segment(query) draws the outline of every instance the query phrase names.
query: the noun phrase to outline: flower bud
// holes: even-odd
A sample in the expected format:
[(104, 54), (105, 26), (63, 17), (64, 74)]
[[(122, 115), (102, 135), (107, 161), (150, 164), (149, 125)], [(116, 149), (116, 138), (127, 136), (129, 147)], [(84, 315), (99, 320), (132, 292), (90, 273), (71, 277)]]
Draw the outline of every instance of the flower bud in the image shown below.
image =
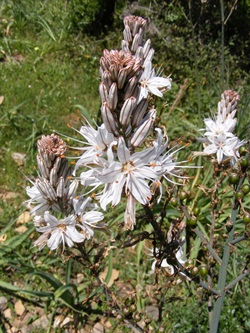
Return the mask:
[(139, 46), (136, 51), (135, 56), (137, 58), (143, 58), (143, 48), (140, 46)]
[(116, 108), (118, 100), (118, 96), (117, 85), (115, 82), (111, 85), (108, 98), (108, 105), (110, 109), (110, 110), (114, 110)]
[(124, 67), (124, 69), (121, 69), (118, 74), (118, 79), (117, 83), (118, 85), (118, 89), (122, 89), (125, 83), (127, 76), (127, 71)]
[(145, 121), (142, 124), (136, 131), (133, 135), (131, 139), (131, 144), (135, 147), (141, 145), (148, 135), (152, 127), (155, 120), (156, 112), (156, 110), (151, 110), (151, 116)]
[(113, 81), (117, 81), (118, 75), (118, 70), (117, 66), (116, 66), (112, 64), (111, 66), (110, 64), (109, 71), (111, 75), (111, 80)]
[(132, 96), (133, 97), (128, 98), (123, 105), (120, 113), (120, 117), (119, 120), (121, 124), (125, 126), (129, 124), (131, 115), (136, 105), (136, 98)]
[(107, 89), (104, 83), (102, 81), (99, 86), (99, 92), (101, 99), (102, 102), (107, 102), (108, 98), (108, 94)]
[(50, 180), (50, 184), (51, 182), (52, 186), (56, 186), (58, 179), (58, 173), (56, 169), (56, 168), (53, 167), (50, 172), (49, 178)]
[(132, 122), (132, 126), (134, 127), (138, 127), (140, 125), (148, 107), (148, 102), (146, 98), (142, 99), (136, 107), (133, 113)]
[(62, 198), (63, 198), (64, 194), (64, 190), (65, 186), (64, 178), (62, 177), (60, 177), (58, 183), (56, 190), (57, 197)]
[(105, 70), (102, 76), (103, 83), (104, 83), (107, 89), (108, 92), (109, 90), (109, 89), (112, 83), (111, 76), (109, 72), (109, 71), (106, 70), (106, 72)]
[(134, 36), (134, 37), (131, 48), (131, 51), (135, 52), (139, 46), (140, 37), (138, 33)]
[(49, 169), (46, 167), (45, 162), (43, 158), (40, 157), (42, 156), (37, 155), (37, 164), (40, 171), (43, 177), (48, 178), (49, 178)]
[(125, 100), (134, 95), (133, 94), (135, 88), (138, 83), (138, 78), (134, 76), (129, 80), (129, 81), (126, 87), (125, 88), (126, 93), (125, 94), (124, 98)]
[(117, 133), (117, 124), (111, 111), (108, 107), (107, 103), (105, 102), (102, 103), (101, 111), (102, 119), (105, 126), (110, 133)]
[(121, 49), (126, 52), (130, 52), (129, 47), (129, 45), (127, 41), (123, 40), (122, 39), (121, 45)]
[(123, 32), (124, 40), (129, 43), (130, 42), (132, 41), (132, 35), (130, 29), (128, 25), (125, 25), (125, 28)]
[(154, 52), (154, 49), (151, 48), (148, 53), (144, 61), (145, 64), (148, 60), (149, 61), (151, 62), (153, 58), (155, 50)]
[(151, 44), (151, 40), (149, 38), (144, 45), (143, 48), (143, 52), (144, 58), (146, 58), (150, 49)]

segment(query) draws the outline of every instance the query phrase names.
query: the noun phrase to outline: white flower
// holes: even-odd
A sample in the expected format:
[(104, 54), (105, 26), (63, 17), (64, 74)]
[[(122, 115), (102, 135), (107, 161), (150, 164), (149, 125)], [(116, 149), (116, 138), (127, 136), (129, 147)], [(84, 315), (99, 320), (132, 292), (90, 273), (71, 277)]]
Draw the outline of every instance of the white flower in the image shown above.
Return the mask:
[(206, 145), (205, 150), (204, 148), (203, 154), (207, 155), (216, 154), (218, 163), (219, 165), (224, 159), (229, 157), (231, 159), (231, 163), (234, 164), (235, 162), (239, 157), (238, 148), (244, 144), (245, 144), (245, 141), (241, 141), (235, 136), (227, 138), (226, 134), (222, 132), (217, 136), (212, 137), (212, 136), (208, 137), (209, 143), (211, 144)]
[(208, 118), (204, 120), (206, 127), (206, 131), (204, 134), (204, 136), (208, 137), (212, 136), (216, 136), (222, 133), (225, 133), (226, 137), (230, 137), (235, 136), (231, 133), (234, 131), (237, 121), (237, 120), (235, 117), (234, 119), (228, 118), (224, 121), (221, 121), (218, 117), (215, 122), (212, 119)]
[[(168, 265), (167, 259), (163, 259), (160, 264), (160, 267), (165, 269), (167, 272), (169, 276), (173, 276), (175, 272), (175, 270), (173, 266), (169, 264)], [(183, 246), (182, 248), (182, 245), (176, 253), (176, 258), (181, 265), (185, 265), (186, 261), (187, 261), (185, 256)], [(182, 272), (178, 272), (178, 274), (181, 279), (176, 281), (178, 282), (177, 283), (181, 282), (181, 280), (190, 280), (190, 278)], [(152, 264), (151, 268), (154, 273), (156, 265), (158, 261), (158, 260), (154, 260), (154, 261)], [(155, 248), (156, 257), (159, 253), (159, 249)]]
[[(82, 229), (84, 235), (84, 239), (90, 239), (94, 234), (92, 228), (96, 226), (96, 223), (102, 220), (103, 220), (104, 216), (101, 212), (95, 211), (96, 205), (91, 204), (90, 202), (90, 198), (88, 196), (88, 198), (84, 200), (83, 198), (75, 198), (73, 201), (73, 205), (75, 213), (77, 216), (77, 221), (80, 222), (76, 225)], [(91, 209), (90, 211), (86, 211), (86, 209)]]
[(239, 99), (239, 95), (235, 91), (229, 90), (225, 90), (222, 95), (221, 101), (218, 104), (218, 111), (214, 119), (208, 118), (204, 120), (206, 126), (205, 129), (204, 138), (199, 138), (198, 140), (203, 143), (204, 148), (204, 152), (196, 152), (193, 154), (197, 156), (202, 155), (209, 155), (216, 154), (218, 164), (220, 164), (224, 159), (229, 158), (232, 165), (234, 165), (236, 161), (240, 156), (237, 149), (246, 143), (245, 139), (241, 141), (238, 137), (233, 134), (237, 121), (234, 117), (237, 111), (237, 107)]
[[(151, 196), (150, 188), (146, 180), (153, 180), (157, 178), (156, 173), (148, 166), (149, 156), (147, 156), (148, 150), (135, 153), (131, 155), (129, 150), (126, 146), (124, 139), (120, 136), (118, 143), (117, 155), (119, 161), (111, 161), (108, 167), (99, 174), (98, 179), (104, 184), (106, 184), (101, 200), (101, 207), (105, 210), (107, 204), (111, 202), (113, 206), (117, 205), (120, 201), (123, 190), (126, 195), (132, 194), (137, 201), (144, 205), (150, 202)], [(152, 154), (152, 149), (150, 151)]]
[[(180, 178), (187, 178), (180, 175), (181, 168), (195, 168), (195, 166), (182, 166), (182, 164), (187, 161), (181, 161), (177, 162), (174, 160), (174, 156), (177, 152), (185, 147), (180, 147), (176, 149), (168, 149), (168, 140), (167, 136), (164, 143), (161, 129), (157, 128), (155, 129), (158, 133), (157, 141), (153, 142), (155, 153), (154, 157), (150, 161), (150, 165), (157, 175), (159, 179), (163, 177), (168, 181), (172, 183), (176, 183), (171, 179), (172, 176)], [(158, 185), (161, 187), (160, 181), (158, 180)]]
[(26, 192), (31, 199), (27, 200), (26, 202), (31, 211), (30, 210), (31, 215), (43, 215), (44, 212), (50, 209), (51, 209), (57, 212), (60, 212), (60, 209), (57, 203), (52, 201), (48, 196), (41, 192), (41, 191), (38, 186), (39, 185), (33, 183), (33, 187), (27, 186), (26, 188)]
[(152, 68), (152, 64), (150, 61), (146, 61), (144, 65), (144, 72), (143, 72), (139, 81), (141, 86), (140, 88), (140, 92), (139, 101), (143, 98), (147, 98), (149, 92), (157, 96), (162, 97), (163, 95), (161, 91), (161, 88), (171, 89), (171, 78), (167, 78), (159, 77), (155, 75), (155, 71)]
[(93, 165), (102, 165), (104, 161), (102, 157), (106, 155), (106, 151), (109, 146), (114, 140), (114, 135), (107, 131), (107, 130), (104, 124), (94, 129), (89, 123), (88, 126), (82, 126), (79, 132), (87, 141), (82, 143), (87, 145), (76, 149), (79, 150), (83, 150), (84, 152), (77, 162), (75, 166), (75, 172), (80, 166)]
[(74, 242), (79, 243), (83, 242), (85, 238), (82, 234), (77, 231), (76, 226), (76, 219), (74, 215), (70, 215), (64, 219), (60, 220), (50, 214), (47, 210), (44, 214), (44, 220), (47, 224), (46, 226), (38, 228), (37, 231), (43, 234), (38, 238), (34, 244), (41, 249), (46, 245), (52, 250), (56, 250), (61, 243), (64, 251), (66, 245), (70, 247), (74, 246)]

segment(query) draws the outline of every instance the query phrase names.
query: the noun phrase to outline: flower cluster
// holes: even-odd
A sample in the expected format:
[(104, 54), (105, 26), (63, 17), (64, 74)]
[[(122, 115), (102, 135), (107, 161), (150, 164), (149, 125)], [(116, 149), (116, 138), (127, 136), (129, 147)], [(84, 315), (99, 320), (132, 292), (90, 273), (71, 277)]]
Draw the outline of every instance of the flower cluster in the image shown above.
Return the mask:
[[(76, 193), (78, 186), (78, 182), (76, 179), (72, 180), (72, 168), (68, 166), (68, 162), (64, 155), (66, 148), (66, 143), (56, 135), (52, 134), (47, 136), (43, 136), (37, 143), (38, 149), (37, 159), (38, 171), (38, 178), (34, 181), (30, 180), (33, 186), (25, 188), (27, 193), (30, 198), (27, 202), (27, 205), (30, 209), (38, 232), (43, 234), (35, 241), (35, 245), (41, 249), (46, 245), (52, 250), (57, 249), (61, 242), (64, 250), (65, 244), (71, 248), (75, 243), (80, 243), (94, 235), (92, 228), (97, 222), (103, 219), (103, 214), (95, 210), (95, 205), (91, 204), (89, 198), (76, 197)], [(60, 216), (65, 216), (61, 220)]]
[(230, 159), (231, 164), (234, 165), (239, 156), (238, 148), (245, 144), (245, 140), (241, 141), (238, 137), (233, 134), (237, 121), (235, 115), (237, 111), (237, 107), (239, 99), (239, 95), (235, 91), (229, 90), (225, 90), (221, 97), (221, 100), (218, 104), (218, 112), (214, 118), (215, 119), (208, 118), (204, 120), (205, 124), (205, 129), (204, 138), (199, 140), (204, 143), (204, 151), (199, 154), (206, 155), (211, 155), (216, 154), (216, 157), (218, 164), (227, 159)]
[[(154, 128), (154, 134), (157, 134), (157, 139), (148, 140), (150, 133), (151, 135), (156, 115), (153, 96), (163, 97), (163, 91), (171, 88), (171, 79), (156, 76), (152, 66), (152, 60), (154, 53), (149, 39), (144, 43), (146, 20), (140, 17), (130, 16), (124, 19), (125, 28), (123, 33), (122, 50), (104, 50), (100, 63), (100, 71), (101, 79), (99, 90), (102, 103), (101, 114), (103, 123), (95, 129), (88, 123), (81, 127), (79, 132), (83, 137), (83, 147), (78, 148), (83, 152), (76, 164), (74, 172), (85, 166), (85, 170), (80, 173), (80, 181), (83, 186), (91, 186), (92, 190), (101, 187), (100, 192), (96, 196), (100, 201), (101, 208), (105, 210), (108, 204), (116, 206), (124, 196), (127, 201), (124, 220), (126, 229), (133, 229), (136, 222), (135, 212), (136, 202), (146, 205), (150, 203), (157, 187), (162, 193), (162, 178), (171, 179), (172, 175), (179, 175), (179, 162), (174, 161), (173, 156), (176, 150), (168, 151), (168, 140), (159, 128)], [(145, 144), (147, 140), (147, 149)]]
[[(82, 145), (74, 148), (81, 152), (72, 171), (65, 156), (66, 145), (57, 135), (43, 136), (38, 142), (38, 151), (37, 160), (39, 175), (36, 181), (32, 182), (32, 186), (27, 188), (27, 193), (31, 199), (27, 201), (33, 215), (35, 225), (42, 234), (35, 243), (40, 249), (46, 245), (53, 250), (58, 248), (59, 244), (66, 245), (70, 247), (93, 236), (93, 229), (103, 218), (103, 214), (96, 210), (96, 205), (91, 204), (88, 194), (98, 189), (97, 194), (91, 194), (99, 203), (104, 211), (110, 203), (114, 207), (120, 203), (122, 199), (126, 198), (126, 207), (124, 215), (125, 228), (132, 230), (136, 222), (136, 202), (146, 206), (156, 199), (160, 201), (162, 190), (162, 182), (164, 178), (173, 183), (172, 176), (183, 177), (179, 174), (183, 163), (175, 161), (174, 155), (180, 148), (168, 149), (168, 137), (164, 136), (160, 128), (154, 128), (154, 123), (156, 118), (155, 97), (163, 97), (163, 92), (171, 88), (171, 79), (157, 76), (152, 65), (154, 51), (151, 47), (151, 40), (144, 40), (146, 20), (140, 17), (130, 16), (124, 18), (124, 28), (121, 50), (104, 50), (100, 62), (100, 71), (101, 81), (99, 87), (101, 102), (101, 110), (102, 124), (94, 128), (87, 120), (78, 132), (84, 140), (75, 140)], [(80, 182), (82, 186), (80, 197), (77, 192)]]

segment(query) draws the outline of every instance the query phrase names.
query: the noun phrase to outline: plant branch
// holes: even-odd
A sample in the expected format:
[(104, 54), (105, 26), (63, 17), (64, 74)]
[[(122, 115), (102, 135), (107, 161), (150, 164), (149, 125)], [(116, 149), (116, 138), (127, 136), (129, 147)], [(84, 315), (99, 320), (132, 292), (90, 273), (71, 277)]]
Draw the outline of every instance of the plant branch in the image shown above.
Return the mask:
[(232, 288), (239, 282), (244, 278), (250, 273), (250, 269), (248, 270), (244, 273), (240, 275), (236, 278), (230, 283), (225, 287), (226, 292), (227, 291)]
[(196, 234), (201, 240), (205, 245), (210, 253), (213, 257), (219, 264), (220, 266), (222, 262), (222, 260), (216, 252), (209, 243), (206, 239), (203, 234), (198, 228), (198, 227), (193, 230)]

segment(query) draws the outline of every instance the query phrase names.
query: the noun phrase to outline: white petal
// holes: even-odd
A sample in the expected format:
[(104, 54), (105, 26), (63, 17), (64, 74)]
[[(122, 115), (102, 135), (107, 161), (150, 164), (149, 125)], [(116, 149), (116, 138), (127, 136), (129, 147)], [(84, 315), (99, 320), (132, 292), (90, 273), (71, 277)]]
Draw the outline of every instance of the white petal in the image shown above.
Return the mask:
[(59, 223), (58, 219), (50, 214), (49, 213), (47, 210), (44, 214), (44, 218), (46, 222), (50, 224), (51, 227), (56, 227)]
[(74, 242), (79, 243), (83, 242), (84, 238), (84, 236), (76, 230), (76, 228), (72, 226), (67, 226), (66, 231), (67, 232), (65, 232), (68, 237)]
[(128, 148), (127, 148), (124, 140), (123, 137), (120, 137), (118, 143), (118, 148), (117, 153), (119, 160), (122, 164), (125, 164), (129, 162), (130, 157), (130, 153)]
[(47, 246), (52, 250), (57, 249), (62, 240), (63, 236), (62, 232), (58, 229), (56, 229), (52, 232), (51, 236), (47, 242)]
[(145, 205), (146, 204), (148, 203), (151, 198), (151, 192), (149, 186), (145, 180), (136, 178), (132, 175), (130, 175), (130, 178), (128, 184), (127, 182), (127, 186), (131, 193), (132, 193), (136, 200)]

